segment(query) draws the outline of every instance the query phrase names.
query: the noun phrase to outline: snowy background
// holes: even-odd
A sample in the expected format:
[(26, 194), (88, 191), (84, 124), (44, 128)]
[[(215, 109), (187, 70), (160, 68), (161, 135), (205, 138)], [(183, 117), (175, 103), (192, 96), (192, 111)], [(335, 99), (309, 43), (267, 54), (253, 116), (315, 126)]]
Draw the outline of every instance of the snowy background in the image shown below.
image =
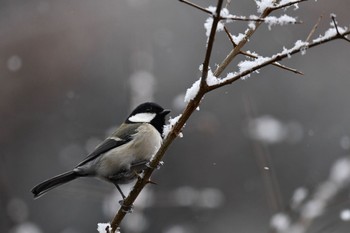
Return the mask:
[[(120, 123), (135, 105), (146, 100), (153, 100), (167, 108), (171, 108), (173, 117), (181, 113), (185, 91), (199, 78), (198, 66), (203, 62), (206, 39), (204, 25), (207, 15), (175, 0), (60, 0), (33, 0), (29, 1), (0, 0), (0, 11), (0, 232), (25, 233), (77, 233), (96, 232), (97, 222), (108, 222), (118, 208), (119, 195), (112, 185), (91, 179), (78, 180), (52, 191), (38, 200), (33, 200), (29, 190), (39, 182), (73, 167)], [(350, 80), (349, 43), (339, 40), (295, 56), (283, 63), (306, 73), (303, 77), (271, 66), (245, 80), (223, 88), (206, 96), (200, 108), (187, 123), (183, 139), (178, 139), (170, 148), (164, 159), (165, 165), (152, 176), (158, 185), (148, 187), (135, 205), (135, 213), (126, 217), (123, 228), (126, 232), (173, 233), (238, 232), (269, 232), (270, 218), (290, 204), (290, 200), (310, 192), (327, 178), (333, 163), (350, 153)], [(305, 22), (300, 25), (274, 26), (270, 31), (267, 26), (261, 26), (246, 48), (268, 57), (286, 47), (293, 47), (295, 40), (305, 39), (320, 15), (325, 15), (315, 37), (323, 33), (329, 26), (329, 13), (335, 13), (340, 26), (350, 26), (349, 0), (318, 1), (300, 4), (299, 11), (287, 10), (289, 14)], [(313, 232), (322, 232), (329, 227), (336, 232), (348, 232), (350, 215), (349, 188), (345, 190), (312, 226)], [(232, 46), (224, 33), (219, 33), (215, 44), (211, 66), (220, 63)], [(237, 15), (256, 14), (256, 4), (252, 1), (231, 1), (230, 12)], [(247, 23), (237, 22), (228, 25), (230, 32), (236, 35), (246, 29)], [(215, 5), (216, 1), (196, 1), (203, 6)], [(237, 62), (229, 67), (233, 72)], [(277, 16), (285, 12), (277, 11)]]

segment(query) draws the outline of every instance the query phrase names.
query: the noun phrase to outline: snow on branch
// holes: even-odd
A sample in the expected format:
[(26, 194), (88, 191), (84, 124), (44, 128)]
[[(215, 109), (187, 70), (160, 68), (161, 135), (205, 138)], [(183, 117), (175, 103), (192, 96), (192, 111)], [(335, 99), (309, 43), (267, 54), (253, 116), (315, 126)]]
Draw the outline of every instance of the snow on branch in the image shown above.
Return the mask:
[[(324, 34), (315, 39), (310, 42), (300, 40), (296, 41), (293, 47), (289, 49), (284, 48), (281, 52), (276, 54), (269, 57), (265, 57), (259, 56), (252, 60), (248, 60), (242, 61), (238, 64), (239, 72), (228, 73), (225, 78), (219, 79), (218, 83), (210, 86), (209, 89), (212, 90), (231, 83), (239, 79), (244, 79), (250, 76), (254, 72), (258, 72), (258, 70), (264, 67), (273, 63), (284, 59), (288, 57), (289, 58), (294, 54), (298, 53), (305, 54), (307, 49), (308, 49), (335, 39), (343, 39), (349, 42), (349, 40), (346, 36), (350, 34), (350, 31), (345, 27), (340, 27), (336, 24), (335, 20), (333, 20), (332, 27), (327, 30)], [(331, 18), (333, 19), (333, 14)]]
[(224, 24), (227, 23), (231, 23), (235, 21), (240, 21), (259, 22), (263, 22), (267, 24), (270, 30), (271, 26), (280, 25), (282, 26), (288, 24), (297, 24), (302, 23), (302, 22), (291, 16), (285, 14), (278, 17), (274, 16), (261, 17), (254, 15), (249, 16), (249, 17), (233, 15), (228, 12), (230, 11), (226, 8), (224, 8), (220, 11), (220, 15), (218, 16), (214, 13), (216, 11), (216, 7), (210, 6), (207, 8), (205, 8), (206, 12), (211, 12), (211, 16), (207, 18), (204, 24), (204, 28), (206, 29), (206, 36), (209, 37), (213, 20), (213, 17), (217, 17), (221, 20), (218, 24), (217, 28), (217, 32), (225, 30), (224, 29)]
[[(256, 0), (259, 12), (262, 13), (257, 17), (251, 15), (247, 30), (243, 33), (235, 37), (230, 34), (225, 27), (224, 23), (237, 16), (231, 15), (227, 9), (223, 7), (223, 0), (217, 0), (217, 7), (204, 8), (186, 0), (179, 1), (200, 10), (210, 15), (210, 20), (205, 23), (207, 39), (205, 55), (203, 64), (200, 66), (201, 74), (200, 78), (187, 90), (185, 97), (186, 106), (182, 113), (178, 116), (169, 120), (169, 124), (165, 128), (164, 140), (160, 148), (149, 163), (148, 168), (144, 171), (143, 176), (139, 178), (127, 197), (123, 200), (123, 204), (120, 208), (111, 222), (111, 232), (115, 232), (128, 212), (126, 208), (130, 208), (144, 187), (151, 182), (150, 177), (162, 160), (165, 153), (174, 140), (181, 135), (182, 130), (188, 120), (193, 113), (198, 108), (206, 93), (232, 83), (237, 80), (246, 78), (253, 73), (266, 66), (271, 64), (296, 73), (301, 73), (278, 63), (277, 62), (298, 53), (304, 54), (307, 49), (317, 46), (336, 39), (342, 39), (349, 42), (348, 36), (350, 32), (347, 28), (338, 26), (334, 15), (332, 15), (332, 27), (322, 35), (312, 41), (310, 38), (314, 33), (316, 26), (309, 35), (307, 41), (299, 40), (289, 49), (283, 48), (281, 52), (270, 56), (262, 56), (252, 52), (246, 52), (242, 49), (249, 41), (260, 25), (265, 22), (272, 25), (279, 24), (296, 23), (295, 18), (284, 15), (280, 17), (275, 17), (269, 16), (272, 11), (289, 7), (294, 5), (297, 9), (297, 4), (308, 0), (280, 0), (277, 4), (272, 0)], [(234, 48), (229, 52), (224, 60), (216, 67), (215, 71), (210, 70), (210, 62), (212, 50), (217, 32), (224, 30), (228, 34)], [(239, 53), (249, 57), (249, 60), (244, 60), (238, 63), (238, 71), (229, 73), (223, 78), (219, 77), (231, 62)], [(277, 218), (277, 223), (284, 223), (280, 225), (282, 227), (288, 223), (288, 219), (285, 219), (282, 215)], [(336, 174), (331, 176), (339, 180), (341, 177)], [(345, 219), (347, 217), (348, 212), (344, 212)], [(253, 18), (257, 19), (254, 22)]]

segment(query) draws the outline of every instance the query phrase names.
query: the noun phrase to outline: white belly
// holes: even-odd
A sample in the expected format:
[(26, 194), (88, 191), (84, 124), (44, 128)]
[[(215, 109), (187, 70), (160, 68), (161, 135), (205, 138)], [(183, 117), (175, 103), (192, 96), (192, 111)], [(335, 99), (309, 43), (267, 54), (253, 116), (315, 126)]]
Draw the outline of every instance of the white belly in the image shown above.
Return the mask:
[(153, 155), (157, 152), (161, 145), (162, 139), (158, 131), (154, 127), (149, 124), (144, 124), (139, 127), (138, 134), (135, 135), (134, 139), (127, 143), (123, 145), (111, 150), (103, 155), (102, 155), (96, 170), (97, 176), (102, 177), (108, 177), (113, 175), (117, 173), (123, 169), (129, 169), (131, 164), (139, 161), (146, 160), (150, 160)]

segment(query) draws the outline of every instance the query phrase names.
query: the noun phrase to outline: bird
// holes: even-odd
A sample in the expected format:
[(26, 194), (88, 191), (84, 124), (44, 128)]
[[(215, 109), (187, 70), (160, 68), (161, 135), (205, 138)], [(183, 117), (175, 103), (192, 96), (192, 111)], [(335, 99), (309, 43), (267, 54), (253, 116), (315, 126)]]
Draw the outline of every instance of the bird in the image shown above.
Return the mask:
[(31, 191), (35, 199), (40, 197), (49, 191), (61, 185), (69, 182), (81, 177), (96, 177), (111, 183), (115, 185), (124, 200), (126, 198), (119, 185), (131, 182), (138, 177), (141, 172), (147, 167), (149, 162), (153, 155), (157, 152), (161, 145), (163, 140), (163, 128), (165, 124), (166, 117), (171, 111), (162, 107), (155, 103), (151, 102), (147, 102), (141, 104), (134, 109), (126, 119), (115, 131), (111, 136), (107, 138), (100, 144), (82, 161), (71, 170), (53, 177), (33, 187)]

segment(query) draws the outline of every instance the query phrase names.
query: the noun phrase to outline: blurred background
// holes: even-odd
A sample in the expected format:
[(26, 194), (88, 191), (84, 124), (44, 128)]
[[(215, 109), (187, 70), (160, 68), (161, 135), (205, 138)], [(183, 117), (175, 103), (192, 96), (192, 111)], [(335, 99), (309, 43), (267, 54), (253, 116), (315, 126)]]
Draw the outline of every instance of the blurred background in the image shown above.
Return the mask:
[[(182, 112), (184, 93), (200, 75), (198, 67), (203, 62), (206, 42), (204, 23), (207, 15), (178, 1), (150, 0), (30, 0), (0, 0), (0, 11), (0, 232), (23, 233), (77, 233), (96, 232), (97, 223), (110, 221), (119, 207), (120, 196), (112, 185), (92, 179), (80, 179), (52, 191), (38, 200), (33, 200), (30, 190), (35, 184), (73, 167), (122, 122), (134, 106), (144, 101), (152, 100), (172, 110), (171, 116), (175, 117)], [(175, 141), (165, 156), (163, 167), (154, 173), (153, 179), (158, 185), (147, 186), (135, 205), (134, 213), (125, 218), (122, 232), (182, 233), (213, 232), (269, 232), (271, 217), (289, 207), (293, 198), (303, 199), (327, 179), (333, 163), (349, 156), (350, 142), (350, 65), (349, 60), (350, 44), (341, 39), (307, 51), (305, 56), (296, 55), (282, 63), (304, 72), (302, 76), (270, 66), (249, 78), (208, 94), (197, 112), (189, 120), (184, 131), (184, 137)], [(271, 27), (262, 26), (250, 41), (246, 49), (268, 56), (282, 50), (283, 46), (292, 47), (297, 39), (305, 40), (309, 32), (320, 16), (324, 16), (316, 35), (322, 34), (330, 25), (329, 13), (335, 13), (340, 26), (350, 26), (349, 0), (320, 0), (300, 4), (300, 9), (274, 12), (276, 16), (286, 13), (302, 20), (303, 24)], [(345, 188), (311, 227), (313, 232), (349, 232), (350, 189)], [(212, 67), (221, 62), (232, 46), (224, 33), (218, 33), (211, 63)], [(232, 14), (249, 16), (256, 13), (256, 4), (252, 1), (232, 1), (229, 9)], [(228, 25), (230, 32), (235, 35), (245, 30), (248, 23), (236, 22)], [(216, 1), (199, 1), (195, 2), (205, 7), (215, 5)], [(236, 60), (226, 72), (235, 71)], [(127, 192), (132, 186), (122, 186)]]

